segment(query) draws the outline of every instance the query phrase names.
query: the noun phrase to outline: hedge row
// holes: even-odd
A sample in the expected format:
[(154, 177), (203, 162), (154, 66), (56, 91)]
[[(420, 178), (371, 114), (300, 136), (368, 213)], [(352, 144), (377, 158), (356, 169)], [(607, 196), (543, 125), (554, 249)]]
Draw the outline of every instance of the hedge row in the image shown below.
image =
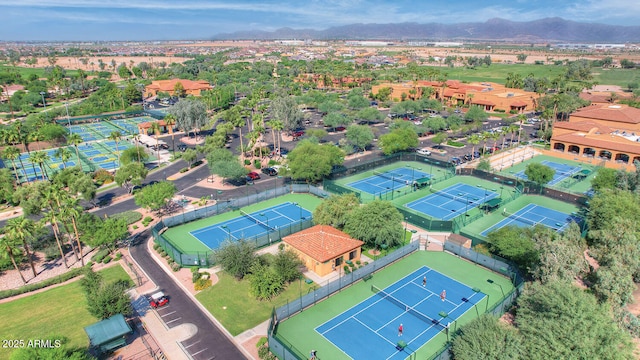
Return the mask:
[(82, 267), (80, 268), (75, 268), (65, 273), (38, 283), (30, 284), (20, 287), (21, 288), (0, 291), (0, 299), (2, 299), (33, 291), (57, 284), (62, 283), (66, 281), (76, 277), (82, 275), (85, 269)]
[(128, 226), (129, 225), (130, 225), (137, 222), (142, 219), (142, 214), (136, 211), (126, 211), (124, 212), (112, 215), (111, 218), (114, 219), (124, 218), (126, 221)]

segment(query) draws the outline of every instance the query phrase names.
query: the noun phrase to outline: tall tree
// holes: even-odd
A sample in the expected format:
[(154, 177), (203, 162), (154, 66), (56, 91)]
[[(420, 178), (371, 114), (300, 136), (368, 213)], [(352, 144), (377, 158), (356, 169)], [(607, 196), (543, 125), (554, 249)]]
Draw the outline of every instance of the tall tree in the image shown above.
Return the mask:
[(114, 141), (115, 143), (116, 152), (118, 161), (118, 168), (120, 165), (120, 153), (118, 147), (118, 143), (121, 139), (122, 135), (120, 132), (121, 131), (114, 131), (110, 133), (108, 139)]
[(4, 237), (0, 237), (0, 246), (3, 256), (9, 257), (14, 267), (18, 273), (24, 285), (27, 283), (15, 259), (16, 255), (15, 248), (17, 244), (15, 239), (7, 236), (2, 236)]
[(28, 239), (32, 238), (35, 232), (36, 228), (33, 220), (21, 216), (14, 218), (8, 220), (5, 227), (5, 235), (10, 238), (22, 243), (25, 254), (32, 270), (34, 278), (37, 276), (33, 259), (28, 243)]
[(173, 130), (174, 125), (176, 124), (176, 120), (175, 116), (171, 114), (167, 114), (164, 118), (163, 120), (168, 130), (171, 134), (172, 144), (172, 149), (175, 155), (175, 141), (174, 139), (175, 133)]
[(82, 163), (79, 156), (79, 152), (78, 145), (84, 142), (83, 138), (80, 135), (76, 133), (71, 133), (67, 138), (67, 144), (69, 145), (73, 145), (75, 149), (77, 157), (78, 165), (80, 167)]
[(398, 245), (404, 243), (404, 231), (402, 227), (403, 217), (391, 202), (377, 200), (354, 209), (345, 224), (344, 231), (352, 237), (363, 241), (369, 246), (379, 248), (384, 248)]

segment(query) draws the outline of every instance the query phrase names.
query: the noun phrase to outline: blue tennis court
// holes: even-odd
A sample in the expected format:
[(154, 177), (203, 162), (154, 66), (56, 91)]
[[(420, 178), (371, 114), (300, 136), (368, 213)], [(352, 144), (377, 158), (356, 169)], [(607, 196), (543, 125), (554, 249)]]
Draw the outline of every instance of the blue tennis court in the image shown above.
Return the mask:
[(374, 175), (354, 182), (348, 183), (347, 186), (354, 188), (373, 195), (377, 195), (382, 194), (409, 186), (417, 179), (424, 178), (431, 178), (431, 175), (416, 168), (403, 167), (380, 173), (374, 173)]
[(260, 236), (273, 232), (277, 232), (279, 227), (285, 227), (297, 222), (311, 218), (311, 212), (294, 203), (287, 202), (270, 208), (240, 216), (230, 220), (212, 225), (196, 230), (190, 232), (191, 235), (213, 250), (219, 248), (221, 243), (227, 240), (233, 241), (246, 238)]
[[(314, 329), (352, 359), (405, 359), (441, 332), (446, 332), (457, 319), (485, 299), (486, 295), (444, 275), (428, 267), (424, 266), (380, 291), (372, 285), (373, 295), (351, 308)], [(401, 340), (408, 344), (404, 350), (400, 350), (395, 346)], [(446, 298), (441, 301), (441, 292), (446, 289)], [(398, 329), (402, 323), (403, 331), (400, 337)], [(423, 280), (426, 276), (426, 286), (423, 286)]]
[(498, 193), (481, 187), (476, 187), (466, 184), (460, 183), (438, 191), (407, 204), (405, 206), (409, 208), (425, 214), (435, 219), (446, 220), (450, 220), (465, 213), (470, 210), (494, 198), (500, 197)]
[[(556, 170), (553, 179), (547, 185), (554, 185), (562, 181), (567, 178), (579, 173), (583, 169), (579, 166), (573, 166), (565, 164), (558, 163), (550, 161), (545, 160), (540, 163)], [(523, 170), (515, 174), (516, 177), (523, 179), (528, 179)]]
[(543, 225), (557, 232), (563, 232), (572, 222), (581, 223), (583, 220), (579, 217), (572, 214), (568, 214), (533, 204), (529, 204), (514, 214), (510, 214), (503, 210), (503, 214), (506, 218), (482, 232), (481, 235), (485, 236), (492, 231), (494, 231), (506, 226), (531, 227), (537, 225)]

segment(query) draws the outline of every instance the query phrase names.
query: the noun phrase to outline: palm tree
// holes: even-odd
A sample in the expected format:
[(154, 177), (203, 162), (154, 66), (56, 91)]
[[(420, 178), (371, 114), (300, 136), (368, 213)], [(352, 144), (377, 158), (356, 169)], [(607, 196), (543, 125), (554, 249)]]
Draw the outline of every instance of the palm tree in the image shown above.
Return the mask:
[(83, 252), (81, 244), (76, 220), (81, 214), (77, 207), (78, 205), (78, 200), (70, 197), (64, 198), (64, 202), (60, 208), (62, 216), (67, 218), (71, 220), (73, 227), (77, 244), (78, 249), (80, 256), (81, 265), (84, 266)]
[(66, 167), (66, 163), (71, 157), (71, 152), (68, 148), (64, 147), (60, 147), (55, 151), (54, 155), (62, 160), (63, 165), (63, 169), (67, 168)]
[(160, 164), (160, 159), (158, 141), (158, 137), (160, 133), (160, 126), (158, 122), (156, 121), (154, 122), (152, 122), (151, 125), (150, 129), (155, 135), (156, 143), (156, 147), (157, 155), (158, 167)]
[(20, 180), (17, 168), (15, 163), (15, 159), (19, 158), (20, 153), (18, 149), (13, 146), (8, 146), (2, 151), (2, 155), (5, 159), (9, 159), (11, 161), (14, 172), (14, 174), (16, 178), (16, 181), (19, 185), (20, 181)]
[(118, 131), (115, 131), (111, 132), (108, 138), (109, 140), (113, 140), (115, 143), (116, 152), (118, 160), (118, 166), (120, 166), (120, 153), (118, 149), (118, 142), (121, 138), (121, 133)]
[(2, 249), (3, 255), (8, 256), (11, 260), (14, 267), (17, 271), (24, 284), (27, 283), (16, 262), (15, 257), (14, 248), (16, 244), (16, 240), (7, 236), (2, 236), (0, 239), (0, 246)]
[(79, 152), (78, 145), (84, 142), (84, 141), (80, 135), (76, 133), (71, 133), (67, 138), (67, 143), (68, 145), (72, 145), (76, 148), (75, 149), (79, 166), (83, 166), (80, 164), (82, 164), (79, 156)]
[(46, 175), (46, 178), (50, 178), (49, 177), (46, 171), (45, 165), (45, 161), (49, 161), (49, 156), (46, 152), (42, 151), (34, 151), (34, 152), (30, 154), (29, 159), (32, 163), (32, 164), (37, 163), (39, 166), (41, 170), (42, 174), (42, 180), (44, 181)]
[(173, 130), (174, 126), (176, 123), (176, 119), (174, 115), (170, 114), (169, 114), (163, 119), (168, 130), (171, 134), (172, 144), (172, 148), (175, 155), (175, 146), (174, 135), (175, 135)]
[(510, 142), (512, 146), (513, 144), (514, 137), (519, 128), (516, 124), (510, 124), (507, 129), (507, 133), (508, 131), (511, 135)]
[[(235, 106), (228, 110), (226, 116), (225, 116), (227, 121), (239, 129), (240, 148), (244, 150), (242, 133), (242, 129), (246, 124), (246, 120), (242, 115), (239, 108)], [(240, 160), (242, 161), (245, 155), (243, 150)]]
[(43, 219), (51, 224), (56, 241), (62, 258), (66, 268), (69, 267), (67, 263), (66, 257), (62, 248), (62, 242), (59, 237), (60, 231), (58, 224), (58, 217), (57, 213), (60, 211), (57, 205), (57, 200), (65, 190), (55, 185), (51, 185), (44, 190), (42, 195), (49, 209), (45, 214)]
[(474, 153), (475, 155), (475, 148), (478, 143), (480, 143), (481, 139), (480, 135), (476, 133), (472, 135), (467, 139), (467, 141), (468, 143), (473, 145), (471, 154), (473, 159), (475, 158)]
[(277, 120), (271, 120), (266, 122), (266, 125), (270, 127), (271, 129), (272, 134), (272, 138), (274, 149), (276, 146), (275, 128)]
[(32, 256), (27, 243), (27, 239), (32, 237), (35, 232), (35, 224), (33, 220), (20, 216), (20, 217), (9, 219), (6, 224), (5, 229), (5, 233), (6, 237), (22, 242), (25, 253), (31, 267), (34, 278), (37, 276)]
[[(283, 129), (284, 131), (284, 123), (280, 120), (272, 120), (272, 129), (278, 132), (278, 150), (281, 150), (281, 133)], [(275, 144), (275, 140), (274, 138), (274, 142)]]

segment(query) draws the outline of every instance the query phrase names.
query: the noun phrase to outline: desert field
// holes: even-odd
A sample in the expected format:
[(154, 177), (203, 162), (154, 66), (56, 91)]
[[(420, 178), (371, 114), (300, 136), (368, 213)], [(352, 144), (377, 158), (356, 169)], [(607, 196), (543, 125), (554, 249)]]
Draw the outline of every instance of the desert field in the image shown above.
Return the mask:
[[(146, 62), (155, 66), (161, 62), (165, 62), (167, 66), (173, 63), (183, 63), (191, 58), (166, 56), (99, 56), (91, 57), (84, 56), (82, 57), (59, 57), (54, 65), (58, 65), (66, 69), (80, 69), (88, 71), (99, 70), (99, 60), (101, 59), (106, 65), (105, 70), (111, 70), (111, 61), (115, 59), (116, 67), (124, 62), (128, 67), (133, 60), (134, 66), (142, 62)], [(46, 57), (40, 57), (36, 65), (31, 66), (26, 64), (23, 62), (21, 66), (32, 68), (43, 68), (51, 65)], [(85, 58), (89, 59), (87, 65), (85, 65), (78, 59)]]

